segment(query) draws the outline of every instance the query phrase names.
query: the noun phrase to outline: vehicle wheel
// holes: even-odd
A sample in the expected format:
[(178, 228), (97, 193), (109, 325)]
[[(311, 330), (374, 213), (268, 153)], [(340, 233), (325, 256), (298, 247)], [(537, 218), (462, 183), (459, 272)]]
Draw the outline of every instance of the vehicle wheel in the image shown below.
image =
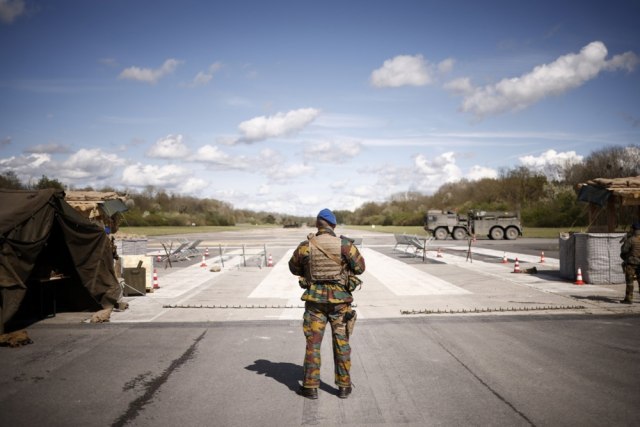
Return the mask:
[(519, 232), (517, 228), (513, 227), (508, 227), (506, 230), (505, 235), (505, 239), (510, 240), (515, 240), (519, 236)]
[(456, 240), (462, 240), (466, 238), (467, 234), (467, 232), (462, 228), (455, 228), (453, 232), (453, 239)]
[(436, 239), (437, 240), (445, 240), (447, 237), (448, 233), (446, 229), (442, 228), (439, 228), (434, 231), (434, 236)]
[(504, 235), (504, 230), (500, 227), (494, 227), (490, 232), (490, 238), (494, 240), (499, 240), (503, 239)]

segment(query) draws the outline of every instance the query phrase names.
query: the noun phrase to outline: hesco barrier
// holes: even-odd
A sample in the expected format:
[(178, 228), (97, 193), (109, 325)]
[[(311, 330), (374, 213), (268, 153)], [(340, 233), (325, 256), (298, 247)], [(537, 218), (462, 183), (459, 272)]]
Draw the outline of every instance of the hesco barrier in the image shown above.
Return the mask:
[(560, 276), (571, 281), (576, 279), (577, 271), (580, 267), (584, 281), (588, 284), (618, 284), (626, 282), (621, 265), (620, 250), (624, 233), (575, 233), (568, 235), (561, 235), (559, 239), (560, 259)]

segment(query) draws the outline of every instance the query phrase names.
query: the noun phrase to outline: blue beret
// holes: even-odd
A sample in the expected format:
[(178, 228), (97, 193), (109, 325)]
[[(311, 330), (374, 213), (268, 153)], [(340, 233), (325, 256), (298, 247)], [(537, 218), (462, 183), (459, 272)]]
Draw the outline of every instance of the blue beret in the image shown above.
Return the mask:
[(337, 222), (336, 218), (332, 211), (326, 208), (320, 211), (317, 216), (318, 219), (322, 219), (335, 226)]

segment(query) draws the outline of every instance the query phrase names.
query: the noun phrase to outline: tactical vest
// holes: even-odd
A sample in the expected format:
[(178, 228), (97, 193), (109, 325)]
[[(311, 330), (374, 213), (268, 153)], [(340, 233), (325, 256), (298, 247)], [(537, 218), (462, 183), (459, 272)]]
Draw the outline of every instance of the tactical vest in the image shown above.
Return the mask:
[[(307, 265), (307, 279), (314, 282), (331, 281), (346, 284), (343, 272), (343, 264), (341, 256), (341, 239), (330, 234), (325, 234), (317, 235), (311, 234), (308, 236), (310, 249), (309, 262)], [(339, 265), (336, 260), (340, 261)]]
[(627, 253), (627, 257), (626, 259), (627, 263), (634, 265), (640, 265), (640, 233), (634, 233), (634, 235), (629, 238), (630, 248), (629, 252)]

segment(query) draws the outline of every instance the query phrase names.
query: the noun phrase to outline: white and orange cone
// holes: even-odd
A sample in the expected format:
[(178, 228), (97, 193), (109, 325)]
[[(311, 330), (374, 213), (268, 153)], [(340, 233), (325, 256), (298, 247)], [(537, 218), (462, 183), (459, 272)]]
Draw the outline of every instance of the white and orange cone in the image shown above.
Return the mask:
[(544, 251), (541, 251), (540, 263), (544, 263), (545, 262)]
[(206, 249), (205, 247), (205, 250), (204, 255), (206, 259), (209, 255), (208, 246)]
[(520, 273), (520, 267), (518, 258), (516, 258), (515, 261), (513, 273)]
[(581, 268), (578, 268), (577, 273), (577, 275), (575, 283), (577, 285), (584, 285), (585, 283), (583, 280), (582, 275)]
[(205, 259), (205, 255), (202, 256), (202, 261), (200, 265), (200, 267), (207, 267), (207, 265)]
[(273, 259), (271, 254), (269, 254), (267, 262), (267, 267), (273, 267)]
[(443, 257), (441, 248), (438, 248), (436, 257), (441, 258)]
[(157, 273), (157, 269), (154, 268), (153, 275), (153, 289), (157, 289), (161, 288), (159, 286)]
[(501, 262), (504, 263), (508, 263), (508, 260), (505, 252), (504, 254)]

